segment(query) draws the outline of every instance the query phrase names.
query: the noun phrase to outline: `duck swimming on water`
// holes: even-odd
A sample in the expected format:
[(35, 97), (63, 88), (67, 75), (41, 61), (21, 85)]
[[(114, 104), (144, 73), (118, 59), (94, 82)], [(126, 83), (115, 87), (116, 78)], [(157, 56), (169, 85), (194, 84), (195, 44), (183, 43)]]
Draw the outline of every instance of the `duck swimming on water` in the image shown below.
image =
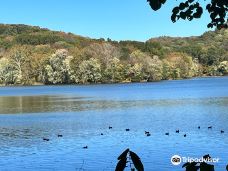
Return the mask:
[(51, 139), (45, 138), (43, 138), (43, 141), (49, 141)]

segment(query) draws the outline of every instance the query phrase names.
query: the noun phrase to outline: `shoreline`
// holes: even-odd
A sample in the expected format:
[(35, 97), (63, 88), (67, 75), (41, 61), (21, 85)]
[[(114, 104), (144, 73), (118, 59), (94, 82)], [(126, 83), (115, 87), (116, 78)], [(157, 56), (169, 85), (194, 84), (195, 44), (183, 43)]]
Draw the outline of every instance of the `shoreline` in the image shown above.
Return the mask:
[(150, 83), (156, 83), (166, 81), (173, 81), (184, 80), (188, 80), (200, 78), (215, 78), (224, 77), (228, 77), (228, 75), (223, 75), (225, 76), (200, 76), (188, 78), (173, 79), (163, 80), (153, 81), (147, 82), (149, 81), (133, 82), (129, 82), (131, 81), (127, 82), (127, 81), (112, 83), (94, 83), (78, 84), (45, 84), (37, 82), (33, 84), (29, 85), (18, 84), (12, 85), (4, 85), (0, 84), (0, 88), (3, 87), (30, 87), (47, 86), (80, 86), (97, 85), (107, 85), (124, 84), (132, 84), (145, 83), (143, 84)]

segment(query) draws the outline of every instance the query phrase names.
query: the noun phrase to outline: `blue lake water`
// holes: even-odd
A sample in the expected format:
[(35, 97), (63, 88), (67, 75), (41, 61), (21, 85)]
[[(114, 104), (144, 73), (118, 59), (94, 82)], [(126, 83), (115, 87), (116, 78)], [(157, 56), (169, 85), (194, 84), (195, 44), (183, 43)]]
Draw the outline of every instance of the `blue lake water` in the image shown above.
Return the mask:
[[(69, 171), (74, 170), (103, 171), (114, 170), (117, 162), (117, 158), (121, 152), (128, 148), (137, 153), (143, 162), (146, 171), (182, 171), (181, 165), (173, 166), (169, 159), (176, 154), (187, 157), (201, 157), (206, 154), (219, 158), (219, 162), (214, 164), (217, 171), (225, 170), (228, 160), (228, 77), (218, 77), (214, 78), (198, 78), (186, 80), (166, 81), (149, 83), (72, 86), (42, 86), (20, 87), (0, 87), (0, 171), (47, 171), (51, 170), (60, 171), (65, 170)], [(144, 130), (151, 132), (151, 137), (145, 136)], [(43, 137), (51, 139), (47, 142), (43, 141)], [(207, 126), (213, 126), (213, 130), (208, 130)], [(220, 130), (225, 130), (224, 134), (220, 134)], [(82, 149), (86, 144), (89, 149)], [(175, 133), (176, 129), (180, 130), (179, 134)], [(109, 131), (108, 126), (114, 127)], [(61, 139), (56, 136), (62, 134)], [(200, 131), (197, 126), (201, 126)], [(127, 127), (130, 131), (126, 132)], [(166, 136), (167, 131), (170, 135)], [(186, 133), (187, 137), (182, 136)]]

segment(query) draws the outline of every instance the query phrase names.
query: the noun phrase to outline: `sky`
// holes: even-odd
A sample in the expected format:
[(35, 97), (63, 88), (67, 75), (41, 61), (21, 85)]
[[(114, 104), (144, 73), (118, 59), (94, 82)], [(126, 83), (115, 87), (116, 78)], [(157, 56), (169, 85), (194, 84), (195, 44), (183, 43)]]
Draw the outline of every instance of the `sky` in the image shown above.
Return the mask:
[(170, 19), (172, 8), (179, 4), (180, 0), (168, 0), (166, 4), (157, 12), (153, 11), (152, 10), (146, 0), (2, 0), (0, 7), (0, 23), (9, 24), (24, 24), (31, 25), (58, 31), (70, 32), (79, 35), (92, 38), (110, 38), (113, 40), (130, 40), (145, 41), (153, 37), (166, 36), (184, 37), (189, 36), (197, 36), (209, 30), (206, 27), (210, 20), (208, 13), (205, 12), (201, 19), (190, 22), (181, 20), (174, 23)]

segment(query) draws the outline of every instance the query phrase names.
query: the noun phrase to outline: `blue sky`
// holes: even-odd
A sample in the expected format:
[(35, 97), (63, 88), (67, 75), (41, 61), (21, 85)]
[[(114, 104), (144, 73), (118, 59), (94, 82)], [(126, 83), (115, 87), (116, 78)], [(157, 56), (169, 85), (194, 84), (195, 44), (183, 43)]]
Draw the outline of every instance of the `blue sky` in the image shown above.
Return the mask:
[(195, 36), (200, 35), (207, 30), (206, 26), (209, 21), (209, 17), (206, 11), (201, 19), (190, 22), (180, 20), (176, 23), (172, 23), (170, 19), (172, 8), (181, 1), (170, 0), (157, 12), (152, 11), (146, 0), (5, 0), (1, 2), (0, 9), (0, 23), (9, 24), (23, 24), (34, 25), (59, 31), (71, 32), (80, 35), (93, 38), (110, 38), (114, 40), (134, 40), (145, 41), (152, 37), (165, 36)]

